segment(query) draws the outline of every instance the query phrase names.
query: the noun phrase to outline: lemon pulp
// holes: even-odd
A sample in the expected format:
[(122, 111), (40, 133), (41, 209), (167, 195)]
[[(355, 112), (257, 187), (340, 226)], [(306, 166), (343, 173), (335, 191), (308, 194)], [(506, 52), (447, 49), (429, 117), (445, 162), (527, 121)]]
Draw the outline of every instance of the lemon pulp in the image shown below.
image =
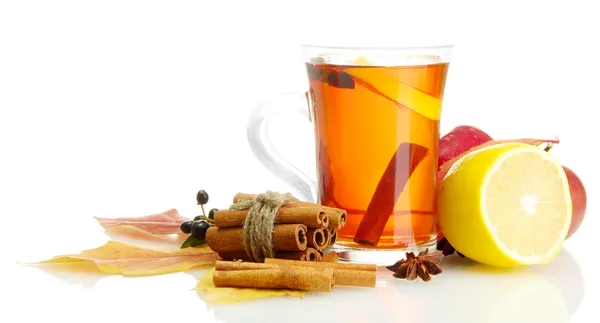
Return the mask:
[(545, 263), (554, 258), (560, 249), (569, 229), (571, 218), (571, 200), (568, 182), (562, 166), (552, 155), (538, 147), (520, 143), (506, 143), (491, 146), (469, 153), (454, 164), (440, 184), (438, 195), (438, 218), (443, 234), (454, 247), (468, 257), (479, 262), (497, 266), (507, 267)]
[(497, 240), (500, 248), (512, 258), (522, 263), (536, 263), (540, 262), (556, 253), (559, 246), (557, 242), (563, 241), (570, 224), (564, 219), (570, 219), (570, 194), (566, 177), (562, 168), (551, 155), (533, 146), (534, 150), (527, 149), (523, 150), (519, 149), (503, 155), (484, 181), (481, 208), (486, 217), (491, 233)]

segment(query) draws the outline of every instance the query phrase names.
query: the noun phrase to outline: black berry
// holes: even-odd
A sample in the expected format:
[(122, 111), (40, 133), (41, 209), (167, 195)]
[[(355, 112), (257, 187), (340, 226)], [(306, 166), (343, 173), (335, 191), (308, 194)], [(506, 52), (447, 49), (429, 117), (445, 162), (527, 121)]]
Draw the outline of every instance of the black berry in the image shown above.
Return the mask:
[(218, 211), (218, 209), (214, 208), (210, 210), (209, 213), (208, 218), (212, 220), (214, 220), (214, 216), (216, 211)]
[(192, 236), (196, 239), (200, 240), (204, 240), (206, 237), (206, 232), (209, 227), (210, 227), (209, 223), (203, 220), (199, 221), (197, 221), (192, 224), (191, 231)]
[(203, 216), (201, 215), (197, 216), (194, 218), (194, 221), (198, 221), (203, 219)]
[(208, 203), (209, 197), (206, 191), (202, 190), (201, 190), (197, 193), (197, 197), (196, 197), (198, 205), (203, 205)]
[(180, 228), (182, 232), (187, 234), (191, 233), (191, 232), (193, 221), (189, 220), (184, 222), (183, 222), (180, 227)]

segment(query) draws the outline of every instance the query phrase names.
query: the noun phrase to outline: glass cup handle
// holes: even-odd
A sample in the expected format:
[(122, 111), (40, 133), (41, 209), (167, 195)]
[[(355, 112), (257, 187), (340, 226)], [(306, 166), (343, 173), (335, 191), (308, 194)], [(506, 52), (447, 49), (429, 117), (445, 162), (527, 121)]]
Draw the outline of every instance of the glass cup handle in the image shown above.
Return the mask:
[[(299, 92), (280, 93), (267, 101), (263, 102), (254, 109), (250, 116), (247, 126), (247, 137), (252, 151), (255, 156), (263, 166), (276, 176), (296, 190), (299, 194), (298, 199), (311, 202), (316, 202), (316, 181), (313, 176), (308, 175), (282, 156), (275, 147), (268, 135), (269, 124), (271, 120), (276, 114), (283, 113), (298, 113), (310, 121), (310, 116), (309, 112), (310, 106), (307, 102), (307, 95)], [(300, 98), (305, 103), (301, 104)]]

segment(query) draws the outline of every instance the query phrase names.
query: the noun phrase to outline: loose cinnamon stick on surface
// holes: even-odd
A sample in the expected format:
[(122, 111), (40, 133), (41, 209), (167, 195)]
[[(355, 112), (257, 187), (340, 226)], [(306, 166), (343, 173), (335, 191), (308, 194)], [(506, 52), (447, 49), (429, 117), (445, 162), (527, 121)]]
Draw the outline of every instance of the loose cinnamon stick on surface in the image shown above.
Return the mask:
[(326, 229), (330, 230), (329, 231), (329, 241), (327, 246), (330, 247), (334, 245), (336, 243), (337, 239), (337, 229), (331, 227)]
[(358, 264), (344, 263), (324, 262), (322, 261), (317, 263), (309, 262), (300, 262), (291, 260), (272, 258), (266, 258), (264, 263), (267, 264), (293, 265), (297, 266), (312, 267), (325, 267), (330, 268), (351, 270), (368, 271), (376, 272), (378, 266), (369, 264)]
[(333, 269), (336, 276), (336, 284), (341, 285), (354, 286), (371, 287), (375, 287), (376, 283), (376, 271), (351, 270), (345, 269)]
[(312, 228), (307, 230), (307, 237), (308, 247), (310, 247), (314, 248), (318, 250), (323, 250), (327, 245), (327, 241), (324, 232), (324, 230), (328, 230), (326, 229), (320, 229)]
[(215, 263), (215, 271), (240, 270), (266, 269), (275, 269), (280, 268), (278, 264), (256, 263), (252, 262), (228, 261), (217, 260)]
[[(305, 225), (301, 224), (275, 224), (272, 236), (273, 246), (275, 250), (305, 250), (307, 246), (307, 240), (306, 235), (307, 229)], [(243, 241), (244, 237), (243, 228), (239, 227), (220, 228), (216, 227), (211, 227), (207, 230), (206, 239), (208, 245), (213, 251), (218, 252), (244, 251)]]
[(426, 147), (412, 143), (401, 143), (397, 149), (394, 155), (391, 159), (376, 188), (375, 192), (359, 225), (353, 241), (360, 244), (365, 244), (373, 246), (377, 245), (383, 232), (385, 226), (392, 212), (397, 200), (408, 182), (413, 172), (420, 163), (428, 154), (428, 150)]
[(221, 261), (216, 262), (215, 267), (216, 271), (258, 270), (276, 269), (290, 266), (301, 268), (332, 268), (334, 271), (336, 285), (360, 286), (369, 287), (374, 287), (376, 282), (376, 266), (367, 266), (348, 264), (338, 264), (341, 266), (336, 266), (332, 263), (322, 263), (283, 260), (281, 259), (267, 258), (264, 263), (241, 262)]
[(339, 258), (336, 252), (332, 251), (331, 251), (322, 256), (321, 261), (322, 262), (328, 262), (337, 263), (339, 260)]
[(302, 262), (271, 258), (267, 258), (265, 261), (265, 265), (272, 265), (277, 264), (281, 266), (290, 266), (312, 268), (334, 268), (336, 286), (337, 285), (359, 286), (370, 287), (374, 287), (376, 282), (377, 270), (376, 265), (349, 264), (326, 262)]
[[(329, 217), (322, 207), (281, 207), (276, 218), (276, 223), (291, 224), (303, 224), (309, 227), (321, 228), (329, 226)], [(248, 210), (220, 210), (215, 212), (214, 217), (214, 223), (216, 227), (233, 227), (242, 226), (248, 213)]]
[[(329, 218), (329, 226), (337, 227), (338, 229), (345, 225), (347, 218), (347, 214), (346, 210), (325, 206), (315, 203), (300, 201), (289, 201), (284, 204), (284, 208), (291, 207), (289, 208), (298, 207), (318, 207), (323, 209), (327, 214)], [(236, 203), (243, 200), (253, 200), (256, 196), (255, 194), (237, 193), (234, 197), (233, 202)]]
[(308, 247), (302, 251), (281, 251), (276, 253), (275, 257), (280, 259), (297, 260), (305, 261), (310, 262), (316, 262), (320, 260), (320, 255), (317, 250), (313, 248)]
[(213, 282), (216, 287), (238, 287), (261, 288), (278, 288), (313, 291), (320, 291), (331, 292), (335, 283), (334, 268), (312, 268), (288, 266), (284, 266), (273, 269), (231, 270), (222, 271), (216, 270), (213, 274)]

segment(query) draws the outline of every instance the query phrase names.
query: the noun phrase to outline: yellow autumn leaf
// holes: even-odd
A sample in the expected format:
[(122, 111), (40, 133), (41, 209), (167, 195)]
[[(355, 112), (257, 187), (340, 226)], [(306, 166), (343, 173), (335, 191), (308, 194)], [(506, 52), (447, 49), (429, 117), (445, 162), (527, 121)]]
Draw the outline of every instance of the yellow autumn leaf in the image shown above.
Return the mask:
[(119, 242), (114, 241), (110, 241), (100, 247), (83, 251), (78, 254), (57, 256), (51, 259), (37, 263), (40, 264), (78, 263), (85, 264), (93, 263), (103, 272), (110, 274), (121, 274), (125, 276), (135, 276), (164, 274), (185, 271), (196, 266), (213, 264), (218, 257), (216, 253), (206, 246), (193, 248), (180, 249), (175, 251), (169, 252), (139, 248)]
[(200, 292), (202, 299), (208, 303), (235, 303), (270, 297), (281, 296), (290, 296), (302, 298), (307, 292), (307, 291), (281, 289), (268, 289), (246, 288), (218, 287), (215, 286), (212, 279), (215, 268), (213, 267), (204, 274), (200, 279), (195, 289)]

